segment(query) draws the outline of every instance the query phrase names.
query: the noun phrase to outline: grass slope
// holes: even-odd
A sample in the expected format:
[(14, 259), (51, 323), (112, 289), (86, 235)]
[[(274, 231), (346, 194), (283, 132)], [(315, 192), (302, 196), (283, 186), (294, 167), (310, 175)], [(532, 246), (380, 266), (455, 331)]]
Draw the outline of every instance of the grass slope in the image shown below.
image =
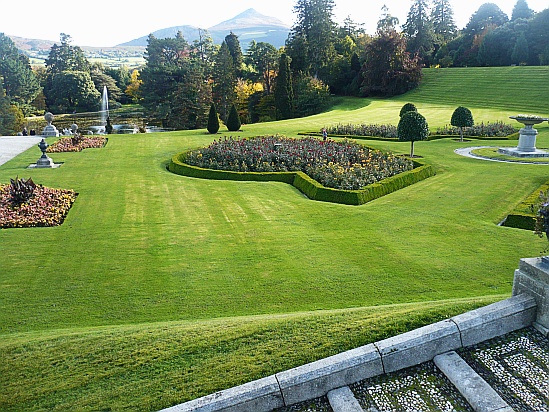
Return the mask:
[[(496, 163), (460, 157), (452, 151), (471, 144), (450, 139), (416, 143), (414, 151), (438, 169), (438, 176), (359, 207), (308, 201), (293, 187), (280, 183), (209, 181), (173, 175), (164, 169), (173, 153), (208, 144), (214, 137), (198, 130), (145, 135), (110, 136), (107, 147), (51, 156), (56, 162), (65, 162), (59, 170), (25, 169), (39, 157), (35, 147), (0, 167), (0, 183), (18, 175), (48, 186), (73, 189), (80, 194), (62, 227), (0, 230), (3, 257), (0, 264), (0, 353), (3, 358), (0, 385), (0, 410), (125, 409), (146, 410), (157, 409), (318, 358), (509, 295), (513, 274), (521, 257), (536, 256), (545, 244), (530, 232), (496, 225), (526, 196), (547, 180), (546, 166)], [(244, 126), (240, 137), (276, 132), (292, 136), (303, 130), (317, 130), (333, 121), (395, 123), (404, 100), (415, 102), (432, 127), (447, 124), (457, 104), (438, 101), (440, 94), (433, 85), (390, 100), (344, 99), (332, 111), (303, 119)], [(475, 119), (504, 120), (519, 112), (545, 113), (548, 96), (527, 110), (502, 105), (520, 93), (505, 82), (495, 82), (501, 96), (491, 110), (492, 94), (472, 108)], [(403, 154), (409, 151), (409, 143), (375, 142), (374, 146)], [(538, 139), (540, 147), (549, 147), (549, 127), (542, 125)], [(279, 317), (297, 313), (294, 327), (280, 327)], [(412, 311), (401, 311), (390, 305), (411, 303)], [(537, 76), (537, 68), (521, 72), (524, 79)], [(299, 313), (322, 310), (310, 321)], [(332, 311), (342, 311), (342, 317), (331, 323)], [(369, 316), (354, 316), (362, 306)], [(474, 299), (459, 306), (454, 299)], [(324, 323), (334, 329), (325, 335)], [(263, 347), (253, 356), (254, 344)], [(309, 343), (295, 346), (294, 339)]]

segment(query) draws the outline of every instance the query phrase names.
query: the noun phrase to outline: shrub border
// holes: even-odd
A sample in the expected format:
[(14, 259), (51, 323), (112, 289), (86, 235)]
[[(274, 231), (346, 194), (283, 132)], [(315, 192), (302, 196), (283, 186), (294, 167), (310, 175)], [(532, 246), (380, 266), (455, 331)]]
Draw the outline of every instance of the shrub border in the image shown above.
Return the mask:
[(548, 181), (536, 189), (520, 203), (513, 210), (500, 224), (501, 226), (510, 227), (527, 230), (535, 231), (535, 215), (530, 210), (531, 206), (537, 203), (540, 191), (546, 192), (549, 188), (549, 181)]
[[(495, 136), (491, 137), (481, 136), (472, 136), (464, 135), (464, 139), (479, 140), (483, 141), (504, 140), (518, 140), (520, 134), (518, 131), (506, 136)], [(367, 140), (398, 142), (401, 141), (397, 138), (388, 138), (372, 136), (346, 135), (341, 135), (329, 134), (328, 136), (332, 138), (362, 139)], [(430, 141), (442, 139), (459, 139), (459, 135), (443, 135), (429, 134), (427, 141)], [(307, 133), (301, 132), (297, 135), (317, 136), (321, 136), (321, 133), (317, 132), (311, 132)]]
[(431, 165), (427, 165), (414, 160), (414, 169), (396, 175), (378, 182), (369, 185), (359, 190), (344, 190), (325, 187), (301, 171), (297, 172), (242, 172), (207, 169), (186, 164), (185, 161), (187, 152), (182, 152), (173, 156), (167, 168), (172, 173), (189, 177), (217, 180), (252, 181), (271, 181), (282, 182), (293, 185), (310, 199), (320, 201), (350, 205), (361, 205), (378, 198), (423, 180), (436, 174), (435, 168)]

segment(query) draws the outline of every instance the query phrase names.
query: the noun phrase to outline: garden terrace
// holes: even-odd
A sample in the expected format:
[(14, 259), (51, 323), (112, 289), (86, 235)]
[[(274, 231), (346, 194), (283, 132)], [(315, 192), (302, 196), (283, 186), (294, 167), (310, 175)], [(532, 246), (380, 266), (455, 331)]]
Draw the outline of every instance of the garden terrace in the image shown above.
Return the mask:
[[(40, 154), (35, 146), (0, 167), (0, 183), (22, 174), (47, 187), (71, 188), (79, 194), (62, 226), (0, 230), (3, 257), (0, 263), (0, 410), (157, 410), (364, 345), (494, 302), (511, 295), (512, 275), (521, 257), (537, 256), (547, 243), (531, 232), (497, 225), (516, 205), (547, 181), (547, 166), (496, 163), (456, 155), (453, 150), (471, 145), (448, 139), (416, 142), (416, 152), (437, 175), (357, 207), (309, 200), (290, 185), (274, 181), (264, 182), (197, 179), (165, 171), (173, 155), (209, 145), (217, 137), (200, 130), (134, 135), (112, 135), (104, 149), (54, 155), (64, 166), (57, 169), (26, 169)], [(463, 76), (463, 85), (441, 102), (434, 83), (425, 83), (416, 93), (393, 99), (342, 99), (328, 112), (306, 118), (242, 126), (241, 138), (282, 133), (288, 136), (338, 123), (398, 124), (399, 110), (406, 101), (415, 102), (433, 130), (448, 124), (457, 101), (471, 109), (476, 122), (505, 120), (521, 111), (546, 115), (548, 92), (520, 107), (520, 89), (511, 78), (494, 82), (487, 97)], [(370, 141), (368, 146), (398, 154), (408, 152), (408, 142)], [(530, 85), (539, 71), (513, 67), (507, 72)], [(549, 147), (549, 125), (537, 126), (539, 147)], [(441, 82), (453, 74), (453, 68), (436, 72)], [(547, 82), (538, 81), (531, 91), (547, 90)]]

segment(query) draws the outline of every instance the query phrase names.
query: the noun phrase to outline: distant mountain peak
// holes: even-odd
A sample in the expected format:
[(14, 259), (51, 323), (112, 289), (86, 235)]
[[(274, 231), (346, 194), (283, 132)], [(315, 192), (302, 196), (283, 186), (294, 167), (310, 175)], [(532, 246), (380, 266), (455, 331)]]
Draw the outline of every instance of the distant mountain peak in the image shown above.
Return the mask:
[(225, 21), (224, 21), (208, 29), (209, 30), (231, 30), (262, 26), (271, 26), (287, 29), (290, 27), (275, 17), (266, 16), (258, 12), (254, 8), (250, 8), (230, 19)]

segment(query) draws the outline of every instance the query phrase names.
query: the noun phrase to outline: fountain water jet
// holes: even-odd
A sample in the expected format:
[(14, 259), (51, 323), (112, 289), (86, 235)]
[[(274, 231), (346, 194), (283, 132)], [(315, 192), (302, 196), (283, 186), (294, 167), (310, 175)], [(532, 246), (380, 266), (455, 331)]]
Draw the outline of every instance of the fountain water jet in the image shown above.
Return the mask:
[(108, 94), (106, 85), (104, 86), (102, 94), (101, 111), (101, 126), (103, 126), (103, 130), (106, 130), (104, 129), (107, 123), (107, 119), (109, 115)]

